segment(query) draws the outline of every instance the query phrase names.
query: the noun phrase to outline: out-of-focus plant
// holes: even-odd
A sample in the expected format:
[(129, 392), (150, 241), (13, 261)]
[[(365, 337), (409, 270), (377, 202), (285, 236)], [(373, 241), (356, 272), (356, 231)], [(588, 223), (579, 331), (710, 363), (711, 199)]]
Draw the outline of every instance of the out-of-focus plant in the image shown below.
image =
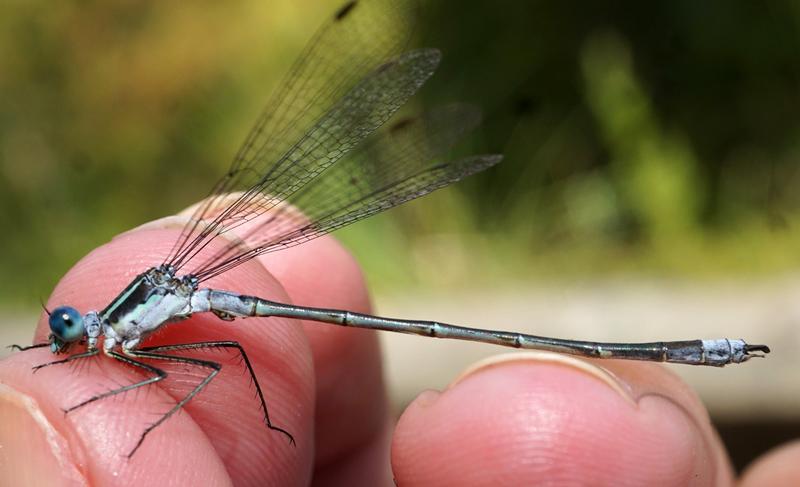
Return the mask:
[[(479, 271), (495, 278), (629, 271), (686, 272), (774, 272), (800, 264), (800, 90), (800, 8), (788, 0), (762, 7), (743, 0), (716, 3), (684, 1), (599, 3), (540, 1), (459, 2), (442, 0), (424, 3), (418, 44), (440, 47), (446, 56), (438, 73), (420, 95), (428, 106), (456, 100), (476, 103), (484, 108), (485, 124), (465, 143), (464, 152), (503, 151), (507, 157), (499, 167), (411, 205), (344, 231), (344, 237), (380, 284), (406, 283), (417, 278), (454, 286)], [(0, 244), (0, 300), (34, 303), (79, 256), (119, 231), (178, 209), (202, 196), (226, 165), (275, 85), (315, 27), (341, 3), (337, 1), (59, 2), (12, 0), (0, 3)]]

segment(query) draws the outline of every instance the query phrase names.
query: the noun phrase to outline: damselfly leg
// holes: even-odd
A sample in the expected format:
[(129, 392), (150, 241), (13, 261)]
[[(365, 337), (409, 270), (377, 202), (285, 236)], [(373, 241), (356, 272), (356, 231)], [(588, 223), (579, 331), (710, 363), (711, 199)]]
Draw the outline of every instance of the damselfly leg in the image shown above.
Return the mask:
[[(286, 436), (292, 445), (296, 444), (294, 438), (288, 431), (273, 424), (270, 418), (263, 391), (255, 373), (251, 362), (243, 348), (237, 341), (208, 341), (203, 342), (146, 347), (121, 353), (114, 351), (107, 351), (108, 356), (124, 364), (141, 369), (149, 373), (149, 378), (95, 395), (75, 405), (63, 410), (67, 414), (97, 401), (162, 381), (170, 375), (164, 370), (137, 359), (160, 360), (200, 367), (210, 370), (200, 382), (156, 421), (145, 428), (133, 449), (128, 453), (128, 457), (132, 456), (139, 448), (148, 434), (179, 410), (204, 389), (221, 370), (222, 366), (219, 362), (163, 353), (178, 351), (222, 349), (235, 349), (244, 364), (257, 393), (265, 425), (271, 430), (279, 432)], [(92, 349), (66, 358), (32, 367), (34, 371), (50, 366), (63, 364), (97, 355), (100, 350)], [(39, 344), (28, 347), (13, 346), (18, 349), (24, 350), (49, 346), (49, 344)]]
[[(263, 421), (269, 429), (284, 434), (289, 440), (292, 445), (296, 444), (294, 438), (289, 432), (284, 429), (274, 425), (270, 419), (265, 398), (252, 365), (243, 347), (237, 341), (209, 341), (193, 343), (166, 345), (162, 346), (144, 347), (134, 352), (138, 355), (141, 352), (154, 353), (168, 351), (221, 349), (236, 349), (244, 364), (256, 391), (259, 400), (263, 415)], [(199, 392), (199, 390), (191, 395), (190, 399)]]
[(58, 360), (46, 363), (33, 367), (33, 371), (35, 372), (43, 368), (55, 365), (58, 365), (73, 362), (82, 359), (91, 357), (97, 355), (99, 351), (96, 349), (92, 349), (81, 353), (71, 355), (63, 359)]
[(50, 347), (50, 342), (43, 342), (45, 343), (40, 343), (27, 346), (22, 346), (15, 344), (9, 345), (7, 348), (17, 351), (25, 351), (39, 348)]

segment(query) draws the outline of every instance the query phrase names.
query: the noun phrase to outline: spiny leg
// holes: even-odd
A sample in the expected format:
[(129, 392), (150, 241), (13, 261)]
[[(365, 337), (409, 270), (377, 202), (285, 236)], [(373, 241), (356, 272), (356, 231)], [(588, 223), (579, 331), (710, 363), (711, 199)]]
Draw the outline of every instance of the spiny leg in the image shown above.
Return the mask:
[(132, 358), (114, 351), (108, 351), (107, 355), (119, 361), (145, 370), (153, 374), (153, 376), (141, 381), (104, 392), (91, 397), (84, 401), (63, 411), (69, 413), (75, 410), (98, 400), (113, 396), (118, 394), (154, 383), (162, 380), (168, 376), (166, 372), (158, 368)]
[(146, 428), (135, 446), (128, 455), (129, 459), (140, 446), (149, 432), (162, 423), (184, 405), (210, 382), (219, 371), (220, 365), (213, 362), (176, 356), (157, 354), (139, 350), (132, 350), (126, 355), (111, 351), (106, 353), (111, 357), (126, 364), (141, 368), (155, 375), (141, 381), (96, 395), (64, 411), (68, 413), (98, 400), (102, 399), (158, 382), (166, 378), (168, 374), (161, 369), (135, 359), (131, 357), (147, 358), (174, 361), (212, 368), (212, 372), (192, 391), (157, 421)]
[(264, 422), (270, 430), (277, 431), (285, 435), (289, 440), (292, 445), (296, 445), (294, 438), (288, 431), (272, 424), (269, 415), (263, 392), (250, 361), (242, 346), (238, 342), (232, 341), (210, 341), (208, 342), (203, 342), (147, 347), (143, 347), (138, 351), (151, 352), (176, 351), (183, 350), (193, 350), (217, 348), (233, 348), (237, 349), (246, 366), (247, 370), (254, 385), (259, 399), (264, 416)]
[(174, 346), (166, 346), (162, 347), (147, 347), (147, 349), (131, 350), (126, 353), (135, 357), (184, 363), (209, 368), (213, 370), (191, 391), (155, 422), (145, 428), (134, 448), (128, 453), (128, 458), (132, 457), (141, 445), (148, 434), (179, 410), (201, 391), (218, 374), (221, 369), (221, 365), (215, 362), (204, 360), (165, 354), (155, 353), (154, 348), (156, 352), (161, 349), (173, 349)]
[[(79, 359), (93, 356), (97, 354), (97, 350), (88, 350), (85, 352), (76, 354), (66, 357), (66, 358), (32, 367), (34, 373), (40, 369), (48, 366), (62, 364), (76, 361)], [(48, 347), (52, 344), (48, 342), (44, 342), (27, 346), (22, 346), (15, 344), (9, 345), (7, 348), (21, 352), (33, 349)]]
[(71, 362), (77, 360), (94, 356), (98, 354), (98, 349), (92, 349), (81, 353), (72, 355), (62, 359), (51, 362), (46, 363), (35, 366), (31, 369), (35, 372), (43, 368), (48, 367), (53, 365), (57, 365)]
[(91, 365), (91, 361), (87, 360), (77, 360), (70, 362), (69, 366), (70, 366), (71, 370), (75, 372), (81, 372), (86, 370)]

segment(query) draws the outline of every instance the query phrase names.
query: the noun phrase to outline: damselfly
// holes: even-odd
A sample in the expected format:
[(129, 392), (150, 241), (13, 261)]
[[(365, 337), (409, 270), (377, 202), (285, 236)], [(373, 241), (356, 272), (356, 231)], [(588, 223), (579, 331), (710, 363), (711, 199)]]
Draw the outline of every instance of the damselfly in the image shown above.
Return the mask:
[(196, 313), (211, 312), (225, 321), (245, 317), (288, 317), (354, 327), (474, 341), (518, 348), (544, 350), (589, 357), (641, 360), (717, 366), (742, 362), (770, 351), (765, 345), (750, 345), (739, 339), (723, 339), (641, 343), (604, 343), (540, 337), (525, 334), (463, 327), (436, 322), (386, 318), (341, 310), (304, 307), (207, 287), (207, 281), (262, 254), (297, 245), (455, 182), (499, 163), (500, 155), (478, 155), (451, 162), (441, 162), (460, 137), (478, 123), (478, 114), (469, 106), (455, 105), (389, 122), (393, 115), (432, 75), (441, 57), (436, 49), (403, 50), (411, 26), (402, 26), (414, 15), (415, 5), (411, 0), (364, 0), (347, 2), (317, 31), (256, 123), (227, 172), (197, 209), (161, 265), (144, 270), (102, 310), (83, 313), (70, 306), (55, 307), (49, 315), (49, 341), (20, 349), (47, 347), (55, 354), (63, 354), (77, 345), (84, 347), (81, 352), (37, 366), (35, 370), (103, 354), (149, 374), (146, 379), (93, 396), (66, 410), (73, 411), (96, 401), (160, 381), (168, 374), (151, 362), (165, 361), (199, 367), (207, 371), (197, 385), (140, 435), (129, 455), (133, 454), (151, 432), (206, 387), (221, 369), (218, 362), (183, 356), (180, 352), (208, 349), (231, 349), (239, 354), (254, 383), (266, 425), (294, 442), (293, 436), (270, 420), (264, 395), (245, 351), (236, 341), (214, 341), (143, 347), (144, 339), (164, 325), (186, 319)]

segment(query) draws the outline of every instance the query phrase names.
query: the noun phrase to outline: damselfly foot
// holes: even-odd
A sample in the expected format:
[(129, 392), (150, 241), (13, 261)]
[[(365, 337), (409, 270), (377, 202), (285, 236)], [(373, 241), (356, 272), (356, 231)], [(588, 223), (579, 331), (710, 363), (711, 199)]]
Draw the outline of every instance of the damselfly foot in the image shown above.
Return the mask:
[(10, 345), (5, 348), (17, 351), (25, 351), (38, 348), (49, 347), (51, 343), (46, 342), (42, 343), (25, 346), (22, 346), (15, 344)]

